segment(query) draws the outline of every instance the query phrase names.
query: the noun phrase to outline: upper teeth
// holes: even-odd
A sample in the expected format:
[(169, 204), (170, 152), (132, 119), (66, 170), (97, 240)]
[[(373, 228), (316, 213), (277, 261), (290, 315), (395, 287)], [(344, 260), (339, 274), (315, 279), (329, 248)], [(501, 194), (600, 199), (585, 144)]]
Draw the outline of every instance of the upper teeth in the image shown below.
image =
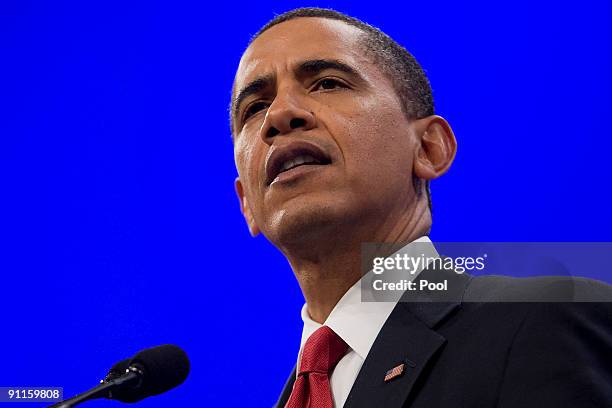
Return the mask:
[(281, 172), (300, 165), (306, 163), (317, 162), (317, 160), (313, 157), (309, 155), (300, 155), (293, 159), (285, 162), (281, 167), (280, 170)]

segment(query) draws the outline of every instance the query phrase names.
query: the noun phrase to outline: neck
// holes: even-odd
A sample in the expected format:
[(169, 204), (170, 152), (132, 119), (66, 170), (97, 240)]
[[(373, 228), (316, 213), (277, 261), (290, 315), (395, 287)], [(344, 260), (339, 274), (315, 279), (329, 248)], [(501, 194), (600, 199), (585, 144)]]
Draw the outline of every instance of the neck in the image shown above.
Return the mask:
[(326, 236), (283, 250), (298, 281), (306, 301), (309, 314), (312, 319), (320, 324), (324, 323), (340, 299), (361, 277), (361, 244), (365, 242), (398, 243), (408, 243), (426, 234), (431, 224), (431, 218), (427, 202), (420, 199), (414, 207), (388, 213), (386, 217), (377, 216), (362, 222), (347, 223), (343, 231), (335, 230)]

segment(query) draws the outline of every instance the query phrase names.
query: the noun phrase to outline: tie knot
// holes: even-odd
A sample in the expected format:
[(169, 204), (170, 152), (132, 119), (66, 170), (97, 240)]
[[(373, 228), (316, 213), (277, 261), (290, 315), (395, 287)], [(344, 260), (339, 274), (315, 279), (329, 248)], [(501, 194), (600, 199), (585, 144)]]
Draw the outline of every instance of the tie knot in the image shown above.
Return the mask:
[(329, 374), (347, 351), (348, 346), (333, 330), (326, 326), (322, 326), (313, 333), (305, 343), (301, 358), (299, 374), (314, 372)]

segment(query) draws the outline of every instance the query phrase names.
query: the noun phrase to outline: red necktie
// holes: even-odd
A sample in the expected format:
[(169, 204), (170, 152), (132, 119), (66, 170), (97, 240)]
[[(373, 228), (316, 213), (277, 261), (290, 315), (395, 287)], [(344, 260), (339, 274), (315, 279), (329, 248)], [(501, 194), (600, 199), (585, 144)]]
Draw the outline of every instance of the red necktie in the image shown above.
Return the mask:
[(333, 408), (333, 401), (330, 384), (329, 377), (334, 368), (348, 349), (348, 345), (334, 332), (328, 326), (322, 326), (311, 335), (306, 342), (301, 356), (300, 369), (298, 376), (294, 384), (292, 392), (285, 408)]

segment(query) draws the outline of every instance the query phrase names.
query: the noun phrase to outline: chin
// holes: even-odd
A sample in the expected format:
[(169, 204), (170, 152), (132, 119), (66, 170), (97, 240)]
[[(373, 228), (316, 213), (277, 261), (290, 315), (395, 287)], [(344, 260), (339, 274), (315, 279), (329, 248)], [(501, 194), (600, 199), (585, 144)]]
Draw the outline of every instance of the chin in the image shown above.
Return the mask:
[(307, 246), (320, 242), (328, 242), (330, 236), (335, 235), (337, 230), (347, 219), (347, 211), (327, 203), (318, 205), (293, 205), (276, 212), (270, 219), (267, 230), (264, 234), (267, 238), (279, 248)]

